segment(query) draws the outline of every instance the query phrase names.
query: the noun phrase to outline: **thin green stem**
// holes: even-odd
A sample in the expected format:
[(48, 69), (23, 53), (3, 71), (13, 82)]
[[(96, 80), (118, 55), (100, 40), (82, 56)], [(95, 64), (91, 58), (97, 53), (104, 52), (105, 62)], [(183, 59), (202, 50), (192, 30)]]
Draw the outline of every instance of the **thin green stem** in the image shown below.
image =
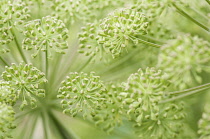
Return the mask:
[(174, 95), (182, 93), (184, 93), (197, 90), (205, 88), (210, 88), (210, 83), (207, 83), (205, 84), (191, 88), (180, 91), (171, 92), (168, 94), (173, 95)]
[(200, 93), (202, 91), (210, 88), (210, 83), (208, 83), (203, 85), (202, 85), (188, 89), (180, 91), (177, 91), (169, 93), (169, 94), (173, 95), (177, 94), (181, 94), (180, 95), (167, 99), (164, 100), (159, 103), (165, 103), (173, 101), (184, 98), (190, 96)]
[(45, 65), (46, 64), (45, 66), (46, 76), (48, 80), (48, 68), (49, 64), (48, 57), (48, 48), (45, 52), (45, 63), (46, 61)]
[(151, 42), (146, 41), (138, 38), (138, 40), (139, 42), (144, 44), (147, 45), (154, 47), (159, 48), (162, 46)]
[(78, 70), (78, 72), (80, 72), (86, 68), (92, 60), (94, 56), (92, 56), (83, 64), (82, 65)]
[(176, 8), (177, 12), (181, 14), (182, 15), (196, 24), (205, 30), (209, 32), (210, 32), (210, 29), (206, 26), (195, 19), (181, 9), (175, 4), (173, 3), (172, 5)]
[(24, 54), (18, 41), (15, 33), (12, 27), (11, 32), (14, 37), (14, 40), (17, 46), (19, 52), (22, 58), (25, 63), (28, 63), (26, 58)]
[(0, 59), (5, 66), (9, 66), (9, 65), (0, 55)]
[(47, 125), (47, 118), (46, 113), (47, 112), (43, 111), (41, 113), (43, 124), (44, 129), (45, 139), (49, 139), (48, 126), (47, 127), (48, 123)]
[(74, 134), (70, 134), (66, 129), (55, 116), (50, 110), (48, 114), (49, 114), (49, 119), (50, 117), (52, 121), (57, 128), (59, 132), (63, 139), (75, 139), (77, 138), (72, 135)]
[(206, 0), (206, 1), (210, 6), (210, 0)]

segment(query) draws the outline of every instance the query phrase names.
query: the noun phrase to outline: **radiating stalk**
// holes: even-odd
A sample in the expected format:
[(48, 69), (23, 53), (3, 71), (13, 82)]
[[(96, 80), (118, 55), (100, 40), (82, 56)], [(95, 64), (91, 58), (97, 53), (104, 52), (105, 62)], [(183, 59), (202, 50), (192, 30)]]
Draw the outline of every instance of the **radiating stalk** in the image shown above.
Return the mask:
[(210, 6), (210, 0), (206, 0), (206, 1)]
[(177, 12), (181, 14), (182, 15), (196, 24), (205, 30), (209, 32), (210, 32), (210, 29), (206, 26), (195, 19), (181, 9), (175, 4), (173, 3), (172, 5), (176, 8)]
[(174, 95), (178, 94), (177, 96), (167, 99), (164, 100), (159, 103), (165, 103), (173, 101), (184, 98), (190, 96), (200, 93), (202, 91), (210, 88), (210, 83), (208, 83), (203, 85), (202, 85), (188, 89), (180, 91), (177, 91), (169, 93), (170, 95)]
[(9, 65), (0, 55), (0, 59), (5, 66), (9, 66)]
[(24, 54), (18, 41), (15, 33), (13, 29), (11, 29), (11, 32), (14, 37), (14, 40), (17, 46), (19, 52), (22, 58), (25, 63), (28, 63), (26, 58)]
[(63, 139), (77, 139), (73, 134), (69, 133), (66, 129), (62, 124), (55, 116), (50, 110), (48, 114), (49, 114), (49, 117), (59, 132)]

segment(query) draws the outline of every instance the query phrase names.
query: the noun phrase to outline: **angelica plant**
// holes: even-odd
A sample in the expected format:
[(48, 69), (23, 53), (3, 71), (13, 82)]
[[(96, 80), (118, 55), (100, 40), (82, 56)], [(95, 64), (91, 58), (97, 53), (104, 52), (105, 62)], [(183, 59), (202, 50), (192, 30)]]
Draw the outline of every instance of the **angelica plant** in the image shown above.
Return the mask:
[(210, 42), (209, 37), (210, 33), (209, 18), (210, 0), (201, 1), (197, 0), (187, 1), (163, 0), (159, 1), (151, 0), (134, 0), (130, 1), (120, 0), (22, 0), (0, 0), (0, 7), (0, 135), (0, 139), (31, 139), (35, 138), (44, 139), (108, 139), (112, 138), (129, 139), (210, 139), (210, 127), (209, 96), (207, 91), (210, 87), (209, 73), (210, 69)]

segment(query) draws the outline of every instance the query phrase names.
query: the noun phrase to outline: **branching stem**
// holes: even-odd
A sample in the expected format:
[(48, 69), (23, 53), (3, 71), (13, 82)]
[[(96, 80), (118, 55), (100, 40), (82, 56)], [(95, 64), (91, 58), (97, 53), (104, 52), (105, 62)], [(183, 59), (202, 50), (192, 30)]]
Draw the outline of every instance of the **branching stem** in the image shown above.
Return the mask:
[(181, 14), (182, 15), (196, 24), (208, 32), (210, 32), (210, 29), (206, 26), (195, 19), (188, 14), (177, 6), (177, 5), (173, 3), (172, 5), (176, 8), (177, 12)]

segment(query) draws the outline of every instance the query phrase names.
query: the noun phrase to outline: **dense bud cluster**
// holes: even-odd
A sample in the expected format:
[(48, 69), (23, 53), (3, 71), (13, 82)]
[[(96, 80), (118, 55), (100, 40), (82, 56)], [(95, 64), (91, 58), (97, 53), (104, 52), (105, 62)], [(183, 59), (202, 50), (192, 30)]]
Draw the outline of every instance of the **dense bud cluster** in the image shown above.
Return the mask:
[(164, 90), (168, 87), (169, 83), (166, 78), (164, 73), (160, 70), (157, 70), (153, 68), (148, 68), (145, 70), (139, 69), (137, 73), (131, 74), (126, 83), (123, 85), (126, 92), (124, 95), (127, 98), (123, 100), (123, 103), (129, 107), (128, 112), (127, 110), (127, 115), (134, 114), (136, 118), (135, 121), (140, 124), (141, 124), (142, 120), (147, 117), (149, 116), (154, 117), (155, 115), (159, 110), (159, 108), (158, 103), (163, 99), (164, 95)]
[(11, 29), (20, 25), (24, 24), (24, 22), (29, 16), (29, 10), (26, 6), (24, 2), (21, 0), (1, 0), (0, 3), (0, 33), (1, 35), (0, 42), (1, 46), (2, 44), (6, 44), (10, 43), (13, 39), (14, 37), (11, 33)]
[(70, 73), (68, 77), (62, 83), (62, 85), (59, 89), (59, 94), (57, 97), (62, 99), (61, 102), (62, 106), (64, 110), (64, 113), (70, 113), (71, 116), (76, 116), (78, 112), (79, 113), (81, 112), (83, 113), (83, 117), (86, 118), (87, 116), (94, 115), (96, 110), (101, 108), (105, 100), (105, 92), (106, 90), (104, 85), (99, 76), (97, 76), (92, 72), (87, 74), (82, 72), (80, 73), (74, 72), (76, 73)]
[[(32, 56), (32, 57), (36, 57), (40, 51), (48, 51), (48, 52), (52, 49), (57, 52), (62, 54), (66, 52), (63, 50), (68, 48), (67, 40), (68, 36), (68, 30), (65, 26), (65, 25), (62, 21), (50, 16), (46, 16), (41, 19), (30, 21), (25, 25), (25, 30), (24, 32), (25, 38), (22, 43), (23, 43), (23, 48), (27, 50), (35, 49), (36, 51)], [(51, 54), (52, 53), (48, 54), (51, 55)]]
[(36, 107), (36, 100), (34, 97), (34, 95), (39, 97), (43, 97), (45, 96), (45, 92), (44, 90), (39, 88), (39, 85), (48, 81), (46, 79), (45, 77), (45, 74), (37, 69), (38, 68), (33, 67), (32, 64), (28, 64), (24, 65), (22, 63), (18, 65), (14, 64), (11, 65), (13, 66), (8, 67), (6, 65), (6, 68), (2, 75), (3, 80), (9, 83), (10, 90), (15, 94), (15, 98), (23, 97), (22, 98), (22, 104), (19, 108), (23, 109), (25, 105), (28, 105), (28, 99), (30, 102), (30, 106), (31, 104), (32, 108)]
[(12, 91), (11, 87), (9, 86), (9, 82), (3, 81), (0, 80), (0, 102), (4, 102), (5, 104), (14, 105), (17, 99), (16, 96)]
[(109, 133), (116, 127), (122, 124), (123, 117), (125, 116), (125, 109), (123, 108), (123, 104), (122, 102), (124, 98), (124, 94), (123, 90), (119, 84), (116, 84), (116, 85), (112, 83), (113, 84), (109, 84), (106, 86), (107, 90), (105, 105), (105, 108), (97, 111), (95, 116), (93, 117), (93, 121), (94, 119), (96, 125), (103, 129), (105, 131)]
[[(180, 35), (175, 39), (171, 40), (165, 45), (161, 48), (161, 51), (159, 57), (159, 67), (163, 69), (165, 72), (169, 74), (171, 79), (175, 85), (181, 89), (185, 88), (194, 81), (201, 82), (201, 77), (197, 74), (201, 73), (201, 71), (207, 69), (204, 67), (208, 67), (209, 62), (210, 58), (209, 59), (210, 51), (210, 43), (196, 36), (193, 37), (189, 35)], [(181, 81), (180, 79), (181, 76)]]
[(101, 0), (54, 0), (52, 8), (54, 11), (53, 15), (58, 18), (62, 20), (66, 23), (68, 24), (72, 24), (76, 22), (75, 21), (79, 20), (83, 22), (86, 21), (84, 22), (92, 21), (92, 19), (97, 18), (101, 18), (103, 15), (106, 9), (109, 9), (110, 7), (114, 9), (116, 7), (122, 6), (125, 3), (121, 0), (114, 0), (116, 1), (110, 0), (105, 0), (107, 1)]
[(114, 58), (124, 51), (124, 49), (125, 49), (131, 45), (140, 43), (139, 42), (139, 35), (143, 35), (147, 34), (148, 21), (147, 17), (143, 14), (132, 9), (127, 8), (129, 9), (123, 9), (117, 10), (110, 14), (105, 18), (101, 21), (100, 28), (98, 33), (99, 37), (99, 43), (103, 45), (104, 49), (110, 52)]
[(210, 103), (206, 104), (204, 111), (203, 115), (202, 113), (202, 118), (200, 119), (198, 124), (199, 128), (198, 132), (200, 135), (200, 139), (209, 139), (210, 137), (210, 104), (208, 104)]
[[(79, 53), (83, 53), (86, 56), (93, 56), (102, 51), (101, 49), (102, 49), (101, 45), (99, 45), (97, 41), (98, 39), (97, 30), (97, 26), (99, 26), (99, 23), (89, 23), (85, 26), (87, 27), (83, 27), (81, 32), (80, 32), (78, 37), (79, 37), (80, 44), (79, 47)], [(101, 57), (102, 59), (102, 54)]]
[(185, 114), (183, 112), (183, 104), (177, 104), (179, 105), (173, 104), (167, 104), (164, 106), (160, 106), (160, 110), (152, 116), (153, 115), (149, 115), (145, 117), (140, 125), (138, 124), (135, 126), (137, 127), (136, 131), (138, 135), (141, 139), (173, 139), (184, 138), (182, 137), (183, 127), (183, 119), (185, 118)]
[(10, 130), (15, 128), (14, 123), (13, 125), (14, 117), (15, 112), (14, 112), (12, 107), (7, 105), (4, 103), (0, 102), (0, 139), (3, 139), (12, 138), (9, 132), (10, 132)]

